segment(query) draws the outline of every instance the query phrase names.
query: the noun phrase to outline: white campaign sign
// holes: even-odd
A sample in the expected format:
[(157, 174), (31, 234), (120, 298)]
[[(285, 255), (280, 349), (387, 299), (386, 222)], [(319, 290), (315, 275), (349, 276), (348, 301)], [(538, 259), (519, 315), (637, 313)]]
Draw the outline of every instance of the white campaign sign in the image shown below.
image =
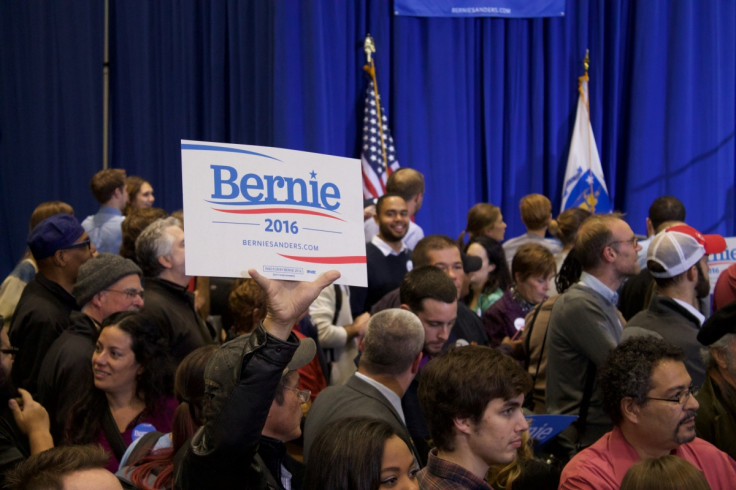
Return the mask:
[(326, 270), (337, 269), (342, 273), (338, 283), (360, 286), (367, 286), (366, 254), (363, 224), (361, 168), (360, 160), (275, 148), (181, 140), (186, 252), (186, 273), (193, 276), (245, 277), (249, 268), (254, 268), (267, 277), (287, 280), (310, 281)]

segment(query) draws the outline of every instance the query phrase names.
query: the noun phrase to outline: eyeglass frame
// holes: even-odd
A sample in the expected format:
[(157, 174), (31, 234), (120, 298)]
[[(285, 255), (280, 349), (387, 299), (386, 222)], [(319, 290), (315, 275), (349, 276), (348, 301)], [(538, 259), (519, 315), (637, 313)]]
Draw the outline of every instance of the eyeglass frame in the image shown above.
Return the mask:
[(0, 353), (7, 355), (11, 355), (14, 358), (16, 356), (20, 349), (16, 347), (10, 347), (8, 348), (0, 348)]
[(138, 295), (142, 299), (144, 299), (144, 295), (145, 289), (136, 290), (135, 288), (128, 288), (123, 290), (109, 289), (110, 288), (103, 290), (106, 291), (113, 292), (125, 295), (128, 300), (134, 300)]
[(608, 243), (606, 246), (607, 247), (620, 243), (627, 243), (631, 244), (633, 248), (636, 248), (638, 244), (638, 238), (635, 234), (631, 239), (625, 240), (616, 240)]
[(291, 391), (295, 393), (301, 405), (309, 401), (311, 394), (311, 390), (301, 390), (297, 387), (290, 387), (283, 384), (283, 388)]
[(71, 245), (63, 248), (60, 250), (65, 250), (80, 249), (85, 248), (90, 249), (91, 247), (91, 240), (89, 239), (84, 240), (84, 241), (77, 243)]
[(701, 387), (696, 385), (692, 384), (689, 387), (683, 390), (671, 398), (650, 397), (648, 396), (644, 398), (647, 400), (655, 400), (668, 402), (672, 403), (676, 403), (682, 406), (686, 404), (690, 397), (691, 396), (695, 397)]

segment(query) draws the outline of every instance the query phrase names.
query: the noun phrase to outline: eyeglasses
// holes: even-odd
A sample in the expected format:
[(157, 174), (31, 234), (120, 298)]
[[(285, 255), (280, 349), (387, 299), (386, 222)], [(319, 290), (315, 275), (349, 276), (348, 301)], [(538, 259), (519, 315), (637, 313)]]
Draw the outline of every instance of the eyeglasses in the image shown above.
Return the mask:
[(7, 355), (10, 355), (13, 359), (16, 355), (19, 351), (19, 349), (14, 347), (10, 347), (8, 348), (0, 348), (0, 353)]
[(619, 240), (610, 242), (605, 246), (609, 246), (620, 243), (627, 243), (631, 244), (634, 249), (638, 244), (638, 238), (634, 235), (631, 239), (627, 240)]
[(113, 292), (125, 295), (128, 300), (134, 300), (138, 295), (142, 300), (144, 297), (144, 289), (138, 290), (134, 288), (129, 288), (122, 290), (106, 289), (105, 291)]
[(645, 397), (648, 400), (655, 400), (669, 402), (684, 405), (687, 401), (691, 395), (694, 396), (698, 394), (699, 388), (698, 386), (691, 385), (686, 389), (677, 393), (671, 398)]
[(309, 401), (311, 394), (311, 390), (301, 390), (295, 387), (283, 386), (283, 387), (295, 393), (301, 405)]
[(78, 249), (82, 249), (84, 248), (89, 249), (91, 243), (89, 239), (87, 239), (83, 241), (78, 243), (73, 244), (67, 247), (64, 247), (64, 250)]

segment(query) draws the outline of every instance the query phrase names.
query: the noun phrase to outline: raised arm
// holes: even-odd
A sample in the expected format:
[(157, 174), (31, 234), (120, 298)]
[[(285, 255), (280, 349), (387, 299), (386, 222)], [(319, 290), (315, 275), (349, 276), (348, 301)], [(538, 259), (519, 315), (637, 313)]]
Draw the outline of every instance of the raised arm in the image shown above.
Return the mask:
[(258, 450), (260, 436), (271, 406), (277, 386), (300, 341), (291, 332), (295, 321), (324, 288), (340, 276), (337, 271), (329, 271), (310, 283), (304, 283), (270, 280), (251, 270), (250, 275), (264, 288), (268, 296), (267, 318), (252, 334), (235, 339), (221, 346), (208, 363), (205, 382), (205, 424), (193, 437), (183, 462), (177, 463), (175, 488), (182, 489), (217, 488), (238, 488), (259, 472), (254, 457)]
[(282, 340), (286, 340), (299, 316), (308, 309), (309, 305), (314, 301), (322, 290), (340, 277), (340, 273), (335, 270), (325, 272), (312, 282), (304, 282), (271, 280), (261, 275), (254, 268), (247, 271), (255, 281), (266, 291), (268, 298), (266, 317), (263, 322), (264, 327), (268, 333)]

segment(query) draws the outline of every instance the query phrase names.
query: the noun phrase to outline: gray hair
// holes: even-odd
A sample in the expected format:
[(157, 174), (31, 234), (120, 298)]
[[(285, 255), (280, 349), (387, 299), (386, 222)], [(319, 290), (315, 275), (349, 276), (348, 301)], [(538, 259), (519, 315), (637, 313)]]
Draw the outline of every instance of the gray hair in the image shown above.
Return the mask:
[(728, 357), (732, 356), (728, 347), (736, 336), (734, 333), (723, 334), (723, 336), (708, 347), (701, 349), (701, 356), (706, 370), (717, 366), (715, 359), (712, 353), (713, 350), (717, 350), (723, 352)]
[(136, 240), (135, 245), (136, 257), (145, 277), (158, 277), (165, 268), (160, 264), (158, 258), (162, 256), (166, 256), (171, 254), (173, 242), (173, 237), (166, 230), (170, 227), (174, 226), (182, 228), (181, 221), (173, 217), (168, 217), (154, 221), (144, 229)]
[(420, 320), (415, 314), (405, 310), (394, 308), (382, 311), (372, 316), (367, 325), (364, 341), (364, 351), (360, 360), (360, 366), (372, 374), (397, 375), (404, 373), (411, 365), (423, 348), (424, 342), (424, 329)]

